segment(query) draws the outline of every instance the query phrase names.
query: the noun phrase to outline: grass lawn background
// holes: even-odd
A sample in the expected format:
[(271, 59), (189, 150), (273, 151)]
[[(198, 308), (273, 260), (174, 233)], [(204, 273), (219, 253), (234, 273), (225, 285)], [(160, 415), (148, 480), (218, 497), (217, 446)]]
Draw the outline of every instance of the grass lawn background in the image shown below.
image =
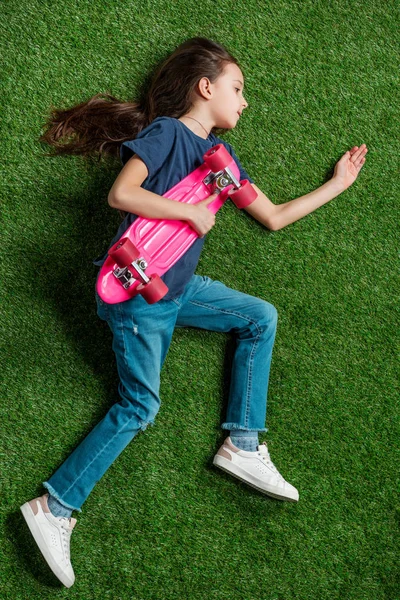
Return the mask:
[[(398, 307), (398, 250), (397, 237), (399, 182), (398, 6), (396, 2), (229, 1), (63, 1), (2, 2), (2, 123), (2, 246), (1, 253), (2, 397), (0, 418), (1, 556), (0, 595), (7, 599), (60, 598), (134, 600), (290, 600), (294, 599), (399, 600), (399, 526)], [(152, 69), (182, 41), (198, 34), (225, 44), (238, 59), (245, 75), (245, 95), (250, 105), (236, 129), (225, 136), (258, 186), (277, 204), (308, 193), (330, 178), (337, 160), (353, 145), (368, 144), (367, 160), (356, 183), (327, 206), (274, 234), (231, 206), (225, 206), (208, 238), (197, 272), (264, 299), (278, 307), (279, 321), (270, 381), (266, 439), (279, 471), (300, 490), (298, 505), (273, 501), (212, 468), (212, 458), (224, 436), (219, 426), (226, 406), (232, 340), (227, 336), (194, 330), (177, 330), (162, 374), (162, 407), (155, 424), (129, 446), (104, 476), (83, 507), (70, 545), (77, 582), (69, 591), (56, 581), (33, 544), (18, 507), (43, 491), (41, 486), (117, 399), (117, 378), (109, 332), (95, 315), (93, 258), (106, 248), (119, 223), (119, 215), (107, 205), (107, 194), (120, 168), (119, 162), (46, 157), (38, 141), (49, 107), (69, 107), (103, 90), (127, 101), (136, 97)]]

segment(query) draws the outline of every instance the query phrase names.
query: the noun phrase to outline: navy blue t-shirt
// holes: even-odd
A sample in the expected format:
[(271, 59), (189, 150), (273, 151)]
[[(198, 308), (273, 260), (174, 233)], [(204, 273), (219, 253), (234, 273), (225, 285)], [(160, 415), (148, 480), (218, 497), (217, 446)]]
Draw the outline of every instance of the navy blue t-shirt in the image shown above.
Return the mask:
[[(125, 142), (121, 145), (120, 154), (123, 165), (135, 154), (143, 160), (148, 170), (148, 175), (141, 187), (159, 195), (163, 195), (195, 169), (203, 163), (203, 156), (206, 151), (217, 144), (222, 143), (234, 159), (240, 171), (240, 179), (248, 179), (253, 182), (241, 165), (233, 149), (228, 143), (211, 133), (205, 140), (194, 133), (183, 123), (177, 119), (169, 117), (158, 117), (148, 127), (142, 130), (134, 140)], [(197, 266), (205, 237), (196, 240), (193, 244), (174, 266), (165, 273), (162, 278), (170, 290), (164, 299), (172, 299), (183, 293), (185, 286), (192, 276)], [(128, 213), (118, 230), (109, 247), (115, 243), (138, 216)], [(101, 266), (107, 257), (107, 253), (95, 261), (96, 265)]]

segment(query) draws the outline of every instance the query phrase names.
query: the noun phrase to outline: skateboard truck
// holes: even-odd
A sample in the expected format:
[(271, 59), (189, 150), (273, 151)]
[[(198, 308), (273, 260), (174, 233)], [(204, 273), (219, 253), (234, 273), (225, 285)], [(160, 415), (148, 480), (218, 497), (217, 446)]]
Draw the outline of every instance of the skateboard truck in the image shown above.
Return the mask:
[(115, 278), (119, 281), (123, 289), (127, 292), (136, 288), (136, 294), (140, 293), (149, 304), (157, 302), (167, 294), (168, 288), (158, 274), (156, 273), (148, 277), (144, 271), (148, 266), (148, 261), (141, 257), (138, 249), (128, 237), (124, 237), (114, 244), (109, 251), (109, 255), (116, 264), (116, 266), (111, 272)]
[(216, 173), (210, 173), (203, 181), (204, 184), (207, 185), (213, 184), (214, 190), (219, 189), (217, 190), (221, 191), (226, 187), (232, 183), (237, 189), (241, 187), (240, 183), (229, 168), (227, 166), (225, 169), (220, 171)]
[[(113, 274), (121, 283), (124, 289), (128, 289), (135, 281), (135, 279), (139, 279), (142, 283), (146, 284), (151, 280), (147, 276), (144, 271), (148, 266), (146, 262), (143, 258), (139, 258), (139, 259), (132, 262), (129, 266), (121, 268), (122, 267), (117, 267), (113, 272)], [(129, 267), (133, 267), (139, 277), (134, 277)]]

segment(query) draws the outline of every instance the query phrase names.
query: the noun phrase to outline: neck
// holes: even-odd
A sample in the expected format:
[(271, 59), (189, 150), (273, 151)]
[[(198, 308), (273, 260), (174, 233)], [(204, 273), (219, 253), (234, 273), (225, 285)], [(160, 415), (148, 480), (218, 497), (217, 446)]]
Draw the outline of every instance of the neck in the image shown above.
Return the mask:
[(197, 115), (193, 113), (188, 113), (179, 118), (187, 127), (197, 135), (206, 140), (210, 133), (213, 126), (205, 117), (201, 115)]

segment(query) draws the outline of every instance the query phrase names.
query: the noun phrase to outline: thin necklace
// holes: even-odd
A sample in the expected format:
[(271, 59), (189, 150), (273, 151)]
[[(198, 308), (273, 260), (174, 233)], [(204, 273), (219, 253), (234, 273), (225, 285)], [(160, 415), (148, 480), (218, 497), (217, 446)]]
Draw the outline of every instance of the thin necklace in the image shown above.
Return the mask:
[(209, 134), (202, 124), (196, 119), (188, 116), (183, 117), (186, 118), (188, 118), (193, 120), (197, 122), (199, 124), (200, 124), (203, 129), (207, 135), (207, 139), (209, 135)]

